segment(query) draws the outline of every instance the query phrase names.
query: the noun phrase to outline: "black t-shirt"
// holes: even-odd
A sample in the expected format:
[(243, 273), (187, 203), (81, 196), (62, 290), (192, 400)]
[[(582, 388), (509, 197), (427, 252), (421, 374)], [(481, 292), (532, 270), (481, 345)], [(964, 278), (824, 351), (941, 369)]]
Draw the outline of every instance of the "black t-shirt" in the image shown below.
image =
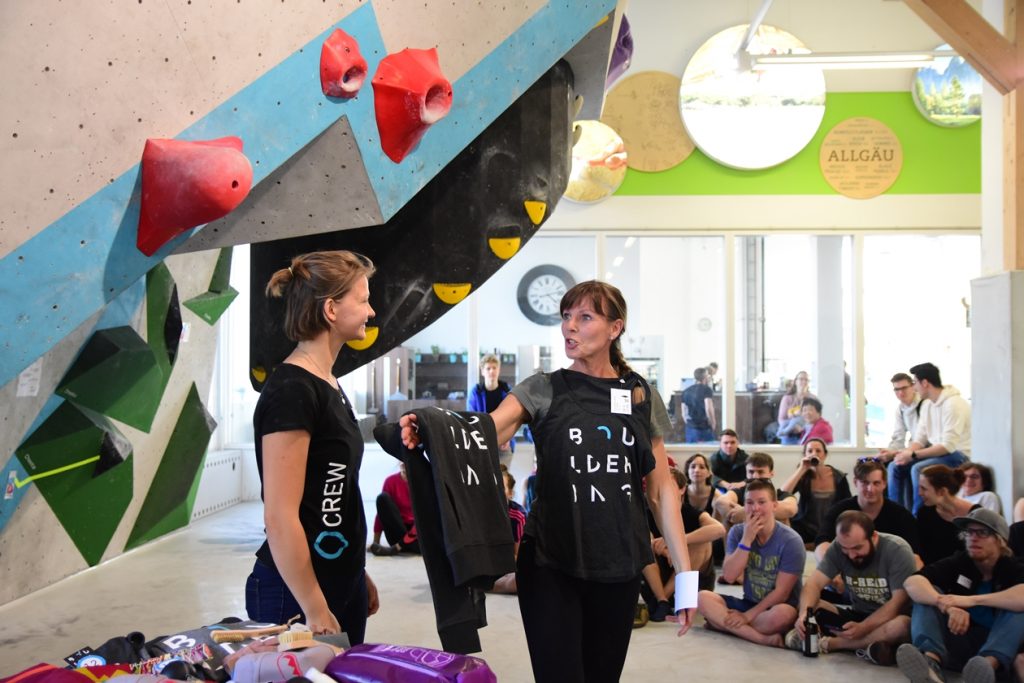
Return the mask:
[(682, 401), (686, 406), (688, 410), (688, 415), (687, 426), (697, 429), (710, 429), (710, 424), (706, 411), (705, 403), (705, 399), (713, 396), (713, 390), (705, 384), (701, 383), (697, 383), (684, 390), (682, 394)]
[[(914, 553), (921, 555), (921, 545), (917, 525), (917, 521), (909, 511), (901, 505), (886, 498), (877, 517), (873, 520), (876, 531), (901, 537), (909, 544)], [(827, 542), (831, 543), (835, 540), (837, 519), (843, 512), (851, 510), (860, 510), (856, 495), (836, 503), (827, 511), (823, 525), (815, 539), (815, 545)]]
[[(367, 530), (358, 477), (363, 451), (363, 442), (356, 418), (344, 393), (301, 367), (283, 362), (274, 371), (263, 388), (254, 413), (254, 427), (256, 458), (262, 488), (263, 476), (263, 435), (286, 431), (304, 431), (310, 434), (303, 492), (299, 507), (299, 518), (306, 535), (314, 570), (321, 586), (329, 586), (362, 570), (365, 565), (365, 546)], [(275, 566), (268, 542), (264, 542), (255, 555), (261, 562), (271, 567)]]
[[(527, 521), (526, 534), (536, 538), (537, 563), (579, 578), (604, 582), (627, 581), (639, 575), (643, 567), (653, 562), (642, 478), (656, 466), (650, 437), (651, 393), (645, 381), (633, 372), (621, 378), (599, 378), (569, 370), (560, 370), (551, 374), (552, 400), (542, 417), (531, 421), (537, 455), (537, 494)], [(631, 402), (637, 387), (643, 388), (644, 399), (638, 403)]]
[(488, 390), (484, 388), (484, 393), (486, 412), (489, 413), (493, 412), (499, 405), (510, 389), (505, 382), (499, 381), (498, 386), (493, 390)]
[[(946, 594), (965, 595), (977, 595), (977, 588), (982, 579), (980, 571), (965, 551), (961, 550), (950, 556), (926, 565), (917, 573), (928, 579), (936, 589)], [(1024, 582), (1024, 563), (1015, 557), (1004, 556), (999, 559), (993, 568), (991, 592), (999, 592)]]
[(1009, 541), (1010, 548), (1016, 557), (1020, 558), (1024, 558), (1024, 521), (1015, 523), (1010, 526)]
[[(958, 536), (959, 531), (953, 523), (940, 517), (934, 506), (922, 506), (917, 513), (917, 522), (921, 546), (920, 554), (924, 564), (928, 565), (953, 555), (964, 548)], [(982, 507), (973, 504), (971, 510)]]

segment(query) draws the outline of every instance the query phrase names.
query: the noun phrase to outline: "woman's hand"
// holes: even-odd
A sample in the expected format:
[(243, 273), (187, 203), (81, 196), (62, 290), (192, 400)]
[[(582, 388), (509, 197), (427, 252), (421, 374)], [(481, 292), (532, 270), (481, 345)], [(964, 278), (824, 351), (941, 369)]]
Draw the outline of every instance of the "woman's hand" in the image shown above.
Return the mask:
[(689, 608), (681, 610), (677, 613), (677, 617), (679, 625), (679, 629), (677, 632), (677, 637), (680, 637), (686, 634), (690, 629), (692, 625), (693, 615), (694, 609)]
[(418, 426), (415, 414), (406, 414), (399, 419), (399, 423), (401, 430), (401, 439), (404, 446), (408, 449), (412, 449), (417, 448), (420, 444), (420, 440), (418, 434)]
[(369, 574), (364, 572), (365, 579), (368, 597), (368, 616), (374, 615), (379, 609), (379, 594), (376, 586)]
[(314, 635), (331, 635), (341, 633), (341, 628), (340, 624), (335, 616), (325, 604), (322, 612), (311, 612), (306, 614), (307, 623), (306, 624)]

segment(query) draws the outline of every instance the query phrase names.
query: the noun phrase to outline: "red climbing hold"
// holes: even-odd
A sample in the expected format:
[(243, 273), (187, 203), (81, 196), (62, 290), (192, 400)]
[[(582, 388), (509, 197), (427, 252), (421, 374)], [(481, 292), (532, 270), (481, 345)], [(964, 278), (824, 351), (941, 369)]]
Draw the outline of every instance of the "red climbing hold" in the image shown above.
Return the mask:
[(348, 98), (355, 97), (365, 81), (368, 69), (366, 61), (361, 54), (356, 40), (341, 29), (336, 29), (323, 44), (320, 59), (320, 77), (323, 94), (331, 97)]
[(440, 70), (436, 49), (422, 50), (408, 48), (397, 53), (386, 56), (380, 63), (372, 82), (374, 93), (376, 119), (383, 152), (397, 164), (417, 145), (428, 127), (448, 114), (452, 101), (452, 86)]
[(171, 139), (147, 139), (142, 159), (142, 195), (137, 240), (137, 248), (149, 257), (174, 237), (184, 231), (222, 217), (238, 206), (247, 195), (252, 185), (253, 171), (250, 162), (242, 153), (242, 139), (232, 136), (206, 141), (187, 141)]

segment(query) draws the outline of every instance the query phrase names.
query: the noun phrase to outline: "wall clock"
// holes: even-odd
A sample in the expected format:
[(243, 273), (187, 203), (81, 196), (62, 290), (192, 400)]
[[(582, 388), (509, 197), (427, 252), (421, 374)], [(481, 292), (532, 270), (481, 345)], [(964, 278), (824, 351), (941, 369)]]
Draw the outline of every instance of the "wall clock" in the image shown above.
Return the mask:
[(517, 301), (522, 312), (531, 321), (541, 325), (556, 325), (560, 323), (559, 305), (563, 296), (575, 283), (571, 273), (559, 266), (547, 264), (534, 267), (525, 273), (517, 287)]

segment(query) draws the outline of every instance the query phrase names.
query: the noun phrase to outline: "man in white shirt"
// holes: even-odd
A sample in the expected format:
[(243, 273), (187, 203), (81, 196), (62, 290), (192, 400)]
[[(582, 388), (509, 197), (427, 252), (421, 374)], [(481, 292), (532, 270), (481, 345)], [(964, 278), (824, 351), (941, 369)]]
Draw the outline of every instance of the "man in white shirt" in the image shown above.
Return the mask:
[(921, 398), (914, 388), (914, 379), (906, 373), (901, 372), (895, 374), (891, 379), (893, 390), (899, 402), (895, 415), (892, 435), (888, 449), (892, 451), (898, 451), (904, 449), (907, 445), (907, 437), (913, 438), (918, 425), (920, 412)]
[(925, 467), (936, 464), (943, 464), (955, 468), (967, 460), (971, 445), (971, 407), (954, 386), (943, 386), (938, 368), (929, 362), (911, 367), (911, 373), (914, 377), (914, 386), (922, 397), (919, 421), (911, 443), (901, 450), (883, 450), (881, 456), (892, 459), (889, 465), (889, 498), (907, 506), (905, 486), (908, 480), (911, 489), (912, 503), (911, 511), (916, 514), (922, 503), (918, 489), (919, 472)]

